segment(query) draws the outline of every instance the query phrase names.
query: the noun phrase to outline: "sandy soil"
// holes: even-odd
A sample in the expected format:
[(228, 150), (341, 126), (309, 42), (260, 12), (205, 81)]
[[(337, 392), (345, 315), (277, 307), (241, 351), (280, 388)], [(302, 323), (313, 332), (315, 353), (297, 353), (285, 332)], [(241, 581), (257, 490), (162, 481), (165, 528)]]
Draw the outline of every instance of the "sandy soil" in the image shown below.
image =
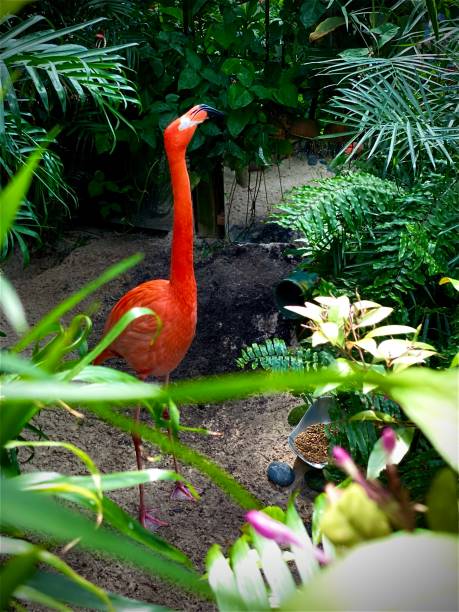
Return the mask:
[[(291, 324), (280, 317), (273, 302), (272, 286), (292, 270), (294, 262), (283, 254), (285, 244), (212, 244), (196, 240), (196, 273), (199, 295), (197, 335), (189, 353), (173, 376), (175, 380), (236, 370), (235, 359), (244, 345), (273, 336), (291, 340)], [(86, 282), (101, 273), (106, 267), (135, 252), (145, 252), (145, 258), (139, 266), (102, 288), (85, 307), (90, 309), (96, 300), (100, 306), (94, 317), (93, 344), (100, 337), (105, 319), (111, 307), (126, 290), (147, 279), (168, 276), (170, 237), (159, 238), (140, 232), (125, 233), (81, 227), (66, 233), (61, 241), (34, 259), (30, 267), (24, 271), (13, 259), (6, 267), (6, 272), (16, 287), (23, 301), (31, 323)], [(189, 434), (182, 437), (183, 441), (212, 458), (231, 473), (264, 503), (285, 505), (290, 491), (274, 486), (267, 480), (266, 471), (271, 460), (283, 460), (293, 465), (294, 457), (287, 444), (289, 410), (301, 400), (289, 395), (267, 398), (256, 398), (217, 405), (181, 406), (182, 422), (186, 425), (204, 427), (224, 433), (222, 438), (206, 438)], [(161, 529), (160, 534), (167, 540), (183, 549), (202, 571), (206, 551), (214, 541), (226, 548), (238, 536), (244, 512), (211, 482), (189, 467), (183, 465), (183, 472), (201, 492), (201, 500), (198, 504), (170, 500), (171, 485), (167, 483), (148, 486), (147, 503), (169, 526)], [(51, 439), (70, 441), (87, 451), (103, 472), (135, 469), (135, 458), (130, 437), (89, 416), (79, 423), (67, 413), (56, 409), (43, 412), (37, 421)], [(212, 605), (198, 601), (142, 573), (73, 549), (65, 558), (77, 571), (104, 587), (127, 596), (181, 610), (211, 610)], [(83, 473), (81, 465), (72, 455), (62, 451), (37, 449), (33, 462), (25, 465), (24, 469), (51, 470), (72, 474)], [(302, 484), (302, 470), (298, 469), (297, 486), (303, 488), (297, 506), (304, 520), (309, 521), (313, 493)], [(137, 490), (129, 489), (110, 495), (126, 510), (135, 516), (137, 505)], [(297, 168), (296, 183), (304, 182), (306, 173), (323, 173), (322, 167), (292, 160), (284, 162), (287, 169)], [(164, 456), (157, 466), (171, 467), (171, 460)], [(146, 445), (145, 452), (154, 456), (157, 450)], [(112, 366), (126, 369), (122, 362), (113, 362)], [(260, 218), (266, 213), (261, 204)], [(275, 202), (278, 195), (267, 199)], [(238, 210), (242, 209), (242, 194)], [(241, 223), (241, 215), (234, 222)]]

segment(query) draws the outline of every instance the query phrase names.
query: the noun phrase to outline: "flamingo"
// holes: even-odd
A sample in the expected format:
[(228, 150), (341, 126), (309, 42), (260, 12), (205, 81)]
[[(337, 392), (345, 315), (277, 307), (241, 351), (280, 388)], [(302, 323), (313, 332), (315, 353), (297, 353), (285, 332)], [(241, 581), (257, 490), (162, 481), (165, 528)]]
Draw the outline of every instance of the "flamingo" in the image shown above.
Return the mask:
[[(164, 141), (171, 177), (174, 211), (171, 254), (170, 280), (158, 279), (145, 282), (128, 291), (113, 307), (105, 324), (104, 336), (126, 312), (135, 307), (147, 307), (154, 311), (161, 321), (161, 330), (154, 341), (157, 330), (157, 318), (150, 316), (141, 316), (130, 324), (94, 361), (95, 365), (101, 365), (105, 360), (115, 357), (122, 357), (136, 373), (141, 381), (152, 375), (167, 384), (172, 371), (176, 369), (186, 354), (194, 338), (197, 319), (197, 290), (193, 262), (193, 221), (191, 188), (186, 162), (186, 150), (198, 125), (209, 118), (220, 117), (224, 114), (205, 104), (199, 104), (171, 123), (164, 132)], [(154, 517), (145, 507), (144, 486), (139, 485), (139, 520), (144, 527), (156, 527), (168, 524)], [(141, 440), (138, 435), (132, 434), (138, 470), (142, 470)], [(140, 405), (135, 412), (136, 423), (140, 418)]]

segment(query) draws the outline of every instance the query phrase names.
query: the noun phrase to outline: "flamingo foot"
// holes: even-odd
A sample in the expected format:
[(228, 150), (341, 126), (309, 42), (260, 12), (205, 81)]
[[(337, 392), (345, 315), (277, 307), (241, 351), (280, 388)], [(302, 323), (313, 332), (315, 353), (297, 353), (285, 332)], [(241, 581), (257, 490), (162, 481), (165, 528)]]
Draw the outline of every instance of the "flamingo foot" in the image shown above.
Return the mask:
[(168, 523), (157, 518), (150, 512), (143, 508), (139, 508), (139, 521), (145, 529), (152, 531), (156, 531), (161, 527), (168, 526)]
[(195, 496), (191, 492), (186, 485), (178, 481), (175, 485), (173, 490), (171, 494), (171, 499), (175, 500), (196, 502)]

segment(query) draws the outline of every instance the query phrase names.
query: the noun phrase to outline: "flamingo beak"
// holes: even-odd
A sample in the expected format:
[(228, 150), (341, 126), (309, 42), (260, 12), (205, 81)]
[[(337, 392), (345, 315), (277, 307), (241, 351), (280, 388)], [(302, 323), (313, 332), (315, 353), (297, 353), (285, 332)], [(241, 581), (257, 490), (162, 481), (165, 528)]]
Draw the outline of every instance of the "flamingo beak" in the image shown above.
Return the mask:
[(201, 111), (201, 110), (206, 112), (209, 118), (214, 119), (220, 119), (224, 117), (224, 113), (206, 104), (200, 104), (196, 111), (197, 112)]

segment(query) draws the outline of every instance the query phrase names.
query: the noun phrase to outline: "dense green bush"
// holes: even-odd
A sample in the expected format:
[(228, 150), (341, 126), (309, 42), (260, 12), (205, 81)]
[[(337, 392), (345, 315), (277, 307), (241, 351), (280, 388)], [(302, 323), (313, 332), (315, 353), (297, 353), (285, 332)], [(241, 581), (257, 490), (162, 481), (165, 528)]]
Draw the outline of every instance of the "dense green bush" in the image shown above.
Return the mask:
[(296, 230), (299, 234), (297, 251), (305, 258), (304, 267), (320, 273), (324, 280), (331, 281), (337, 290), (354, 290), (378, 300), (397, 306), (401, 322), (424, 323), (424, 333), (445, 350), (454, 335), (456, 297), (453, 291), (437, 286), (440, 276), (457, 276), (459, 243), (457, 230), (459, 219), (457, 209), (459, 183), (450, 177), (429, 173), (415, 187), (405, 188), (387, 179), (381, 179), (366, 172), (352, 172), (293, 189), (272, 215), (272, 219), (279, 225)]

